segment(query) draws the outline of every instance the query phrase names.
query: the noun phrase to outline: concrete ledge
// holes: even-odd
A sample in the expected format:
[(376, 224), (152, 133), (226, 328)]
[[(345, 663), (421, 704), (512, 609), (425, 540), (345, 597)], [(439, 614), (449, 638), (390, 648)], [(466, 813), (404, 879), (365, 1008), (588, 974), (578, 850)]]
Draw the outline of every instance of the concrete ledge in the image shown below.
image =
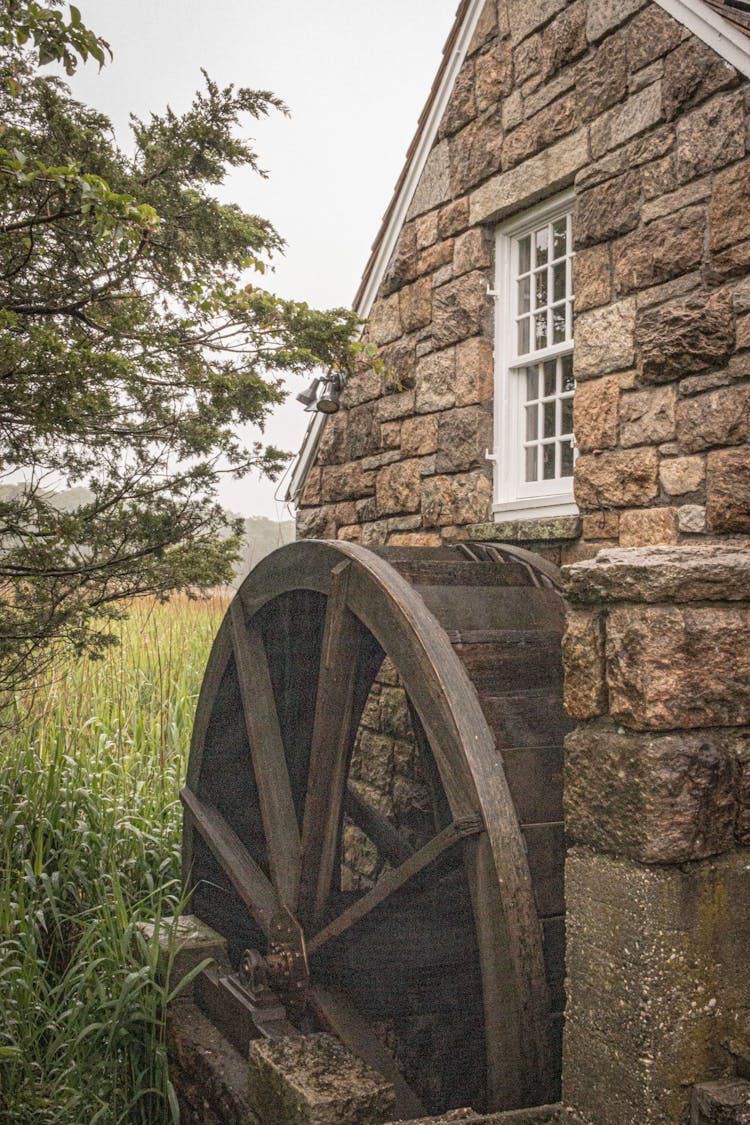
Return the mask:
[(729, 543), (692, 546), (660, 546), (637, 548), (616, 548), (600, 551), (596, 557), (564, 568), (567, 595), (573, 602), (586, 605), (601, 602), (631, 602), (635, 603), (750, 600), (750, 554), (746, 544)]
[(581, 531), (581, 520), (579, 516), (546, 517), (469, 525), (466, 530), (469, 538), (477, 541), (488, 542), (532, 543), (562, 540), (566, 541), (578, 539)]

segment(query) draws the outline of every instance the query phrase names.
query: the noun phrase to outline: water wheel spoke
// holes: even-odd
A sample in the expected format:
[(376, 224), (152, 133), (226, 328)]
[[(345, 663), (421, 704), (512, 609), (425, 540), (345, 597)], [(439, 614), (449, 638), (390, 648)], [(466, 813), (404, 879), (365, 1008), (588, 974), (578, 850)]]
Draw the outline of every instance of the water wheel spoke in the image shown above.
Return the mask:
[(382, 876), (372, 888), (351, 906), (312, 937), (308, 943), (308, 953), (312, 956), (328, 941), (344, 933), (431, 864), (448, 849), (467, 836), (480, 832), (483, 827), (481, 818), (477, 816), (453, 822), (397, 868)]
[(180, 798), (194, 825), (259, 927), (267, 934), (273, 917), (279, 912), (280, 906), (276, 892), (264, 873), (247, 851), (242, 842), (216, 808), (202, 801), (186, 786), (180, 793)]
[(345, 561), (334, 568), (324, 627), (317, 695), (302, 832), (302, 865), (299, 900), (300, 917), (308, 929), (319, 924), (324, 913), (338, 856), (339, 830), (343, 814), (348, 755), (351, 744), (362, 627), (347, 607), (347, 592), (351, 564)]
[(232, 642), (237, 668), (242, 705), (258, 792), (271, 878), (280, 902), (293, 912), (296, 908), (301, 862), (300, 837), (273, 687), (263, 638), (259, 629), (253, 622), (246, 626), (240, 599), (235, 599), (231, 605)]
[(427, 1112), (417, 1096), (405, 1080), (391, 1055), (378, 1038), (371, 1026), (342, 993), (312, 985), (309, 996), (309, 1004), (324, 1027), (339, 1038), (343, 1044), (381, 1074), (394, 1085), (396, 1096), (396, 1121), (424, 1117)]
[(389, 864), (397, 866), (404, 862), (413, 854), (413, 850), (403, 841), (398, 832), (383, 814), (364, 799), (353, 784), (347, 783), (345, 798), (345, 811), (354, 824), (365, 834), (376, 847), (381, 855)]

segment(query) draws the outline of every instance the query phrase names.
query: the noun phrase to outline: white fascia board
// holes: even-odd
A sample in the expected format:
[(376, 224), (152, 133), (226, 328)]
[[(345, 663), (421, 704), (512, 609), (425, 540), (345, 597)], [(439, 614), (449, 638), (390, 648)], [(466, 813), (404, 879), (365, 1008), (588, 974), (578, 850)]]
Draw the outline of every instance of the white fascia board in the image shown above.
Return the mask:
[[(428, 117), (422, 129), (418, 144), (380, 244), (367, 284), (354, 311), (363, 320), (369, 316), (407, 215), (410, 205), (436, 137), (459, 71), (463, 64), (486, 0), (472, 0), (457, 38), (451, 59), (447, 63), (443, 80), (434, 100)], [(293, 468), (284, 500), (290, 503), (295, 502), (313, 465), (325, 420), (325, 415), (316, 414), (309, 426)]]
[(750, 37), (740, 31), (727, 21), (719, 12), (705, 4), (702, 0), (655, 0), (659, 5), (746, 77), (750, 78)]
[(294, 461), (286, 490), (279, 498), (281, 502), (294, 504), (303, 487), (309, 471), (312, 467), (317, 451), (325, 415), (316, 412), (308, 426), (299, 451)]

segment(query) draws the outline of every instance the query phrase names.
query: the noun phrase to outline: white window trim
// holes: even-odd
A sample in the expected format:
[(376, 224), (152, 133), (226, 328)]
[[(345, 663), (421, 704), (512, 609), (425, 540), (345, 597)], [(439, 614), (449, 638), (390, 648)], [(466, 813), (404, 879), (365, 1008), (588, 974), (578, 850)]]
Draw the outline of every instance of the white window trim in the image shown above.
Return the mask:
[[(494, 411), (494, 452), (490, 456), (494, 463), (494, 489), (493, 512), (496, 522), (538, 517), (553, 517), (577, 514), (578, 510), (573, 497), (572, 479), (561, 488), (561, 481), (540, 481), (535, 493), (523, 495), (519, 452), (520, 381), (513, 377), (513, 368), (517, 363), (513, 345), (515, 324), (511, 321), (512, 295), (512, 251), (514, 240), (536, 226), (550, 221), (571, 210), (575, 197), (574, 192), (570, 190), (515, 216), (513, 220), (498, 226), (496, 234), (495, 400)], [(570, 351), (570, 344), (553, 345), (534, 356), (534, 362)]]

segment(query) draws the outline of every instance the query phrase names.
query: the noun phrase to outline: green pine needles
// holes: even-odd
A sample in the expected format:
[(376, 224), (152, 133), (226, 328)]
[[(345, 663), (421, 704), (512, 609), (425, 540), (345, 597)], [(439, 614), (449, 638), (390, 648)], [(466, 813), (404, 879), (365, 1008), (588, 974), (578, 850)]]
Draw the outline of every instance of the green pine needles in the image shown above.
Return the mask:
[[(284, 398), (283, 376), (321, 369), (346, 373), (357, 360), (376, 362), (353, 341), (359, 322), (348, 310), (319, 311), (275, 295), (265, 284), (284, 242), (267, 219), (218, 200), (215, 193), (231, 168), (248, 167), (263, 176), (255, 151), (243, 136), (244, 123), (286, 108), (272, 93), (205, 81), (187, 111), (132, 119), (133, 156), (118, 150), (107, 118), (74, 100), (65, 84), (43, 69), (52, 60), (73, 71), (80, 58), (106, 62), (108, 47), (84, 26), (74, 5), (65, 16), (55, 1), (12, 0), (0, 10), (0, 691), (14, 689), (49, 657), (54, 647), (103, 652), (113, 635), (108, 623), (133, 594), (168, 598), (174, 591), (209, 588), (229, 580), (239, 546), (239, 530), (216, 501), (220, 475), (277, 474), (287, 455), (258, 441), (246, 447), (237, 435), (241, 426), (254, 423), (260, 436), (268, 412)], [(88, 488), (86, 502), (63, 512), (54, 496), (70, 486)]]

